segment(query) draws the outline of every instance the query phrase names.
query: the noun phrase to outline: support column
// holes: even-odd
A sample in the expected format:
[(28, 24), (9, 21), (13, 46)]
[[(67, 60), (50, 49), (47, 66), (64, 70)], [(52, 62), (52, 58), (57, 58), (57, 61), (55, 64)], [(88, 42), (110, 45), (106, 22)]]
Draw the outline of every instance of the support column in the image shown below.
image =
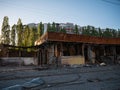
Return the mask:
[(42, 62), (43, 60), (43, 66), (45, 63), (46, 56), (45, 49), (44, 47), (43, 53), (42, 57), (43, 56)]
[(40, 49), (38, 49), (38, 54), (37, 52), (38, 58), (37, 65), (40, 65), (41, 64), (40, 59), (41, 55), (40, 57)]
[(82, 57), (84, 61), (84, 65), (86, 63), (86, 59), (84, 49), (85, 51), (85, 45), (83, 43), (81, 46), (81, 50), (83, 51), (79, 51), (83, 53), (81, 53), (82, 55)]
[(116, 58), (117, 60), (116, 53), (116, 46), (113, 46), (113, 52), (114, 60), (114, 64), (116, 64)]
[(41, 65), (44, 65), (45, 57), (44, 58), (45, 55), (44, 50), (43, 48), (41, 52), (42, 52), (41, 58), (42, 56), (41, 60), (42, 58), (41, 62)]
[(85, 57), (84, 54), (84, 49), (85, 45), (83, 43), (82, 46), (82, 56)]
[(7, 57), (9, 57), (9, 48), (7, 51)]
[(54, 56), (56, 56), (56, 52), (55, 47), (56, 49), (55, 43), (54, 46)]
[(41, 49), (40, 54), (41, 58), (40, 56), (40, 64), (42, 67), (43, 63), (43, 49)]
[(21, 57), (21, 50), (19, 48), (19, 57)]
[(88, 57), (88, 59), (91, 63), (91, 47), (92, 46), (88, 45), (88, 50), (87, 48), (88, 53), (87, 51)]
[(59, 58), (60, 54), (59, 56), (60, 52), (58, 52), (58, 46), (59, 46), (57, 42), (54, 47), (55, 51), (55, 64), (57, 68), (58, 66), (59, 62)]
[(63, 56), (63, 43), (60, 43), (60, 56)]
[(105, 46), (103, 46), (104, 52), (103, 51), (104, 55), (105, 57), (106, 55), (106, 53)]
[(93, 51), (93, 47), (89, 45), (88, 46), (88, 60), (92, 63), (94, 64), (95, 62), (95, 52)]

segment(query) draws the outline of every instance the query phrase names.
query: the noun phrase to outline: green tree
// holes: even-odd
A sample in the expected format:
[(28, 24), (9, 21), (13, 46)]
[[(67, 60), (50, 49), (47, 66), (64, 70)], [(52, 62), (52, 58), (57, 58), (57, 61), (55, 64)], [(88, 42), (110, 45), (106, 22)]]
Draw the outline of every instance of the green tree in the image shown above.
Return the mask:
[(103, 37), (112, 37), (111, 29), (107, 28), (106, 29), (103, 33)]
[(74, 33), (77, 34), (79, 34), (78, 27), (78, 25), (75, 25)]
[(66, 33), (66, 32), (65, 28), (61, 28), (60, 32), (65, 33)]
[(47, 26), (47, 31), (50, 32), (52, 31), (52, 28), (50, 23), (48, 23)]
[[(37, 28), (36, 27), (32, 27), (31, 29), (30, 27), (30, 37), (31, 39), (29, 39), (33, 41), (31, 41), (32, 43), (29, 45), (33, 44), (31, 45), (34, 45), (34, 42), (38, 39), (37, 32)], [(33, 37), (34, 38), (32, 38), (32, 37)]]
[(102, 37), (102, 31), (100, 27), (99, 26), (98, 31), (99, 37)]
[(113, 29), (112, 30), (112, 37), (117, 37), (117, 30)]
[(29, 46), (29, 40), (30, 34), (30, 30), (28, 25), (27, 25), (24, 27), (23, 38), (24, 36), (23, 41), (23, 45), (25, 46)]
[(85, 26), (86, 27), (82, 27), (82, 34), (85, 35), (90, 35), (90, 33), (89, 28)]
[(10, 30), (9, 19), (6, 15), (3, 20), (2, 29), (2, 43), (5, 44), (10, 44)]
[(54, 32), (58, 31), (56, 29), (56, 25), (54, 21), (52, 24), (51, 30)]
[(95, 27), (92, 27), (91, 34), (91, 36), (99, 36), (99, 34), (97, 30), (96, 31)]
[(15, 46), (16, 36), (16, 26), (15, 23), (12, 27), (11, 34), (11, 44)]
[(17, 44), (18, 46), (22, 46), (23, 44), (22, 43), (23, 37), (22, 33), (23, 35), (23, 26), (20, 18), (19, 17), (17, 24), (17, 40), (18, 38)]
[(42, 35), (44, 31), (43, 30), (43, 25), (41, 21), (38, 25), (37, 29), (38, 39), (41, 35), (42, 37)]
[(41, 32), (40, 36), (42, 36), (44, 32), (44, 24), (43, 26), (42, 22), (40, 22), (40, 26)]
[(120, 29), (118, 29), (117, 33), (117, 37), (120, 37)]
[(35, 41), (35, 37), (33, 36), (35, 36), (35, 32), (33, 30), (35, 29), (31, 28), (30, 27), (30, 31), (29, 40), (29, 45), (32, 46), (33, 46)]

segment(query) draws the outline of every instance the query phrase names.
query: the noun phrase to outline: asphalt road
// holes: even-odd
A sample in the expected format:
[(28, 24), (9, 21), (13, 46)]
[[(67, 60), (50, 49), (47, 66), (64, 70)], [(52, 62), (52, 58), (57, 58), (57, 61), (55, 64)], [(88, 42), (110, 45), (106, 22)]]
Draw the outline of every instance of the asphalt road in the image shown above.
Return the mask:
[[(114, 65), (110, 66), (110, 65), (108, 66), (100, 66), (82, 67), (77, 68), (75, 67), (66, 67), (54, 69), (55, 68), (44, 70), (38, 70), (31, 67), (29, 68), (20, 69), (20, 67), (16, 69), (12, 69), (8, 68), (5, 70), (0, 70), (0, 89), (7, 90), (120, 90), (120, 65)], [(33, 80), (35, 79), (34, 83), (31, 83), (32, 79)], [(11, 89), (9, 88), (14, 87)]]

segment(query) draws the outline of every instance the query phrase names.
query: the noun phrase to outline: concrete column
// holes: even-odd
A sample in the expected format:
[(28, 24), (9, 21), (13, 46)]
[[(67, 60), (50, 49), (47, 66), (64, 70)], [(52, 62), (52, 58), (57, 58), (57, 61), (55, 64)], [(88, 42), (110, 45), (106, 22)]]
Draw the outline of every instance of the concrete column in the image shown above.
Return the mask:
[(103, 47), (104, 53), (103, 51), (104, 55), (105, 56), (106, 56), (106, 52), (105, 47), (104, 45)]
[(43, 64), (43, 49), (41, 49), (41, 67)]
[(85, 45), (83, 43), (82, 45), (82, 55), (84, 58), (84, 49)]
[(56, 51), (55, 48), (56, 50), (56, 45), (54, 43), (54, 56), (56, 56)]
[(60, 56), (63, 56), (63, 45), (64, 44), (60, 43)]
[(116, 53), (116, 46), (113, 46), (113, 51), (114, 61), (114, 65), (116, 62), (116, 58), (117, 60)]
[(40, 65), (41, 64), (40, 59), (41, 55), (40, 57), (40, 49), (38, 49), (37, 56), (38, 58), (37, 65)]
[(93, 47), (89, 45), (88, 46), (88, 61), (89, 59), (91, 63), (95, 63), (95, 52), (93, 51)]
[(45, 63), (45, 49), (46, 48), (42, 49), (42, 56), (41, 65), (44, 65)]
[(95, 53), (94, 46), (92, 49), (92, 63), (95, 63), (95, 55), (96, 57)]
[(46, 49), (44, 47), (43, 54), (43, 64), (46, 64), (46, 57), (47, 57), (46, 53)]
[(91, 61), (91, 47), (92, 46), (88, 45), (88, 50), (87, 48), (88, 53), (87, 51), (88, 56), (88, 60)]

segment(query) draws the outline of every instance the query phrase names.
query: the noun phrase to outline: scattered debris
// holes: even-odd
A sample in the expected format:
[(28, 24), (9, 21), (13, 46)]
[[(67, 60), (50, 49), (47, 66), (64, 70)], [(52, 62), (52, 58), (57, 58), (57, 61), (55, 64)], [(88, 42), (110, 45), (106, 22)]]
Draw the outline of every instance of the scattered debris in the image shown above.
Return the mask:
[(102, 81), (98, 78), (94, 78), (96, 79), (87, 79), (88, 82), (98, 82)]
[(84, 67), (91, 67), (93, 66), (89, 64), (85, 64)]
[(72, 68), (79, 68), (83, 67), (83, 65), (75, 64), (71, 65)]
[(63, 64), (63, 67), (69, 67), (71, 65), (67, 64)]
[(52, 86), (48, 84), (47, 87), (51, 87)]
[(99, 64), (101, 65), (99, 66), (105, 66), (107, 65), (103, 62)]
[(47, 70), (49, 68), (47, 67), (35, 67), (37, 68), (33, 68), (33, 70), (39, 70), (37, 71), (43, 70)]

